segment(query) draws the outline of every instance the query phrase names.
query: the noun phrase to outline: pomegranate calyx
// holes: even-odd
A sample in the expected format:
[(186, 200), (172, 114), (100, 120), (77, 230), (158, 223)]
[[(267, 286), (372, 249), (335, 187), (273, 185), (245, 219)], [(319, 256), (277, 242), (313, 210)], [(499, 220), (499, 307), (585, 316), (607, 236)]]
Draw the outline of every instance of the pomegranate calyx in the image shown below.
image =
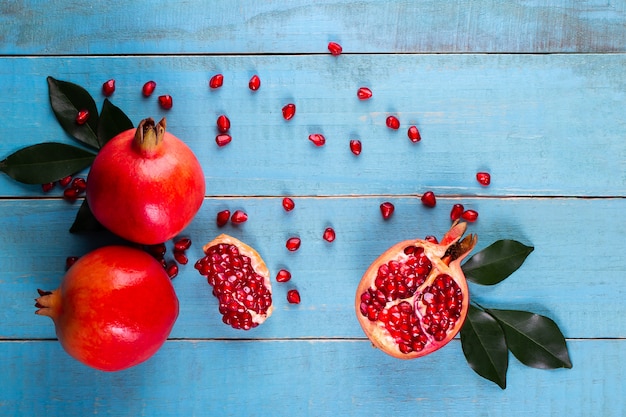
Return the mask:
[(133, 143), (134, 147), (143, 155), (147, 157), (153, 157), (158, 155), (161, 142), (163, 140), (166, 128), (166, 119), (162, 118), (156, 126), (153, 118), (146, 118), (141, 121), (138, 126), (135, 135)]
[(59, 289), (52, 291), (45, 291), (38, 288), (39, 297), (35, 299), (35, 307), (39, 308), (35, 311), (35, 314), (45, 316), (51, 317), (53, 319), (60, 314), (61, 306), (61, 298)]
[(471, 252), (475, 246), (477, 242), (477, 235), (471, 234), (466, 236), (461, 240), (456, 242), (449, 246), (446, 252), (442, 258), (443, 262), (449, 265), (449, 264), (455, 261), (459, 262), (461, 260)]

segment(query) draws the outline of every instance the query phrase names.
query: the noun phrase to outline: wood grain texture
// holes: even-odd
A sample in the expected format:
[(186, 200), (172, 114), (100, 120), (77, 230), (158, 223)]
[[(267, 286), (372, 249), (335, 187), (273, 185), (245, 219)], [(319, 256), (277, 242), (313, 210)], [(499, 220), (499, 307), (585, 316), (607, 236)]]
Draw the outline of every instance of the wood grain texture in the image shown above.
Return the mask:
[(564, 0), (517, 0), (513, 1), (471, 0), (440, 1), (434, 0), (410, 1), (367, 0), (356, 2), (345, 0), (327, 0), (311, 2), (301, 0), (285, 2), (255, 0), (213, 1), (209, 4), (200, 0), (190, 0), (174, 4), (163, 0), (130, 2), (94, 0), (87, 2), (32, 0), (28, 1), (4, 0), (0, 6), (0, 54), (16, 55), (161, 54), (216, 53), (268, 54), (327, 53), (326, 46), (330, 40), (342, 43), (345, 53), (362, 52), (520, 52), (524, 53), (567, 52), (624, 52), (626, 48), (626, 5), (625, 1), (587, 0), (582, 1)]

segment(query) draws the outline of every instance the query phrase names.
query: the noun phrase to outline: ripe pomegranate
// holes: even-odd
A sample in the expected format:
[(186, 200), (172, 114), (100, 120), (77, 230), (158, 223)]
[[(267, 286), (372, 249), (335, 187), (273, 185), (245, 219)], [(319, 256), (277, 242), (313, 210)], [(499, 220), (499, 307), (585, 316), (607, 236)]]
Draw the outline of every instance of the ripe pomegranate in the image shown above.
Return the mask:
[(460, 240), (466, 229), (466, 223), (457, 221), (438, 244), (425, 240), (408, 240), (395, 244), (373, 262), (363, 276), (357, 289), (355, 304), (357, 318), (365, 333), (374, 346), (397, 358), (410, 359), (426, 355), (444, 346), (460, 331), (466, 316), (469, 304), (469, 291), (460, 263), (475, 246), (477, 239), (475, 235), (469, 235)]
[(144, 244), (155, 244), (164, 242), (179, 234), (192, 220), (203, 202), (205, 190), (205, 181), (201, 165), (186, 144), (172, 134), (165, 132), (166, 120), (162, 119), (156, 126), (153, 119), (149, 118), (142, 121), (136, 130), (131, 129), (121, 133), (105, 144), (97, 155), (88, 174), (86, 195), (89, 206), (97, 220), (105, 227), (117, 235), (134, 242)]
[(237, 239), (225, 234), (221, 234), (203, 247), (205, 256), (196, 262), (195, 267), (201, 275), (206, 276), (208, 282), (213, 288), (212, 293), (219, 301), (219, 310), (222, 315), (222, 321), (236, 329), (248, 330), (257, 326), (265, 321), (271, 314), (273, 309), (270, 276), (269, 270), (260, 255), (251, 247)]
[(66, 273), (59, 288), (51, 292), (38, 290), (40, 295), (36, 300), (37, 314), (50, 317), (54, 322), (59, 341), (68, 354), (88, 366), (105, 371), (117, 371), (131, 367), (147, 360), (160, 348), (167, 338), (178, 316), (179, 303), (169, 277), (159, 262), (143, 250), (122, 246), (104, 246), (77, 259)]

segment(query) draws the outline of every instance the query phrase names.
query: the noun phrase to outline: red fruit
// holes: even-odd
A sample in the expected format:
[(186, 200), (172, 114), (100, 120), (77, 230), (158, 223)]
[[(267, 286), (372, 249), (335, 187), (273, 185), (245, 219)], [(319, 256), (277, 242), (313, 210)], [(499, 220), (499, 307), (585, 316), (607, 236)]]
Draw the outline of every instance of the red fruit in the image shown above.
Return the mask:
[(326, 140), (325, 141), (325, 137), (321, 134), (310, 134), (308, 138), (315, 146), (320, 147), (324, 145)]
[(223, 210), (217, 213), (216, 222), (218, 227), (221, 227), (227, 224), (231, 214), (229, 210)]
[(386, 124), (388, 128), (395, 130), (399, 129), (400, 125), (399, 119), (395, 116), (391, 115), (392, 116), (388, 116), (386, 120)]
[(476, 178), (479, 183), (484, 186), (488, 186), (490, 183), (490, 174), (487, 172), (479, 172), (476, 174)]
[(74, 121), (79, 125), (83, 125), (88, 121), (90, 114), (88, 110), (85, 109), (79, 110)]
[(142, 89), (142, 93), (144, 97), (148, 97), (152, 95), (156, 87), (156, 82), (154, 81), (148, 81), (143, 85)]
[(332, 56), (339, 56), (342, 52), (342, 47), (339, 43), (333, 42), (329, 42), (328, 45), (328, 49)]
[(374, 345), (386, 353), (397, 358), (410, 359), (426, 355), (442, 347), (455, 337), (461, 328), (466, 317), (469, 304), (469, 291), (460, 263), (475, 246), (477, 236), (470, 235), (460, 240), (466, 229), (466, 223), (455, 223), (438, 245), (425, 240), (407, 240), (394, 245), (386, 251), (372, 263), (363, 276), (356, 292), (355, 307), (358, 320), (365, 333)]
[(451, 210), (450, 215), (450, 219), (453, 221), (460, 220), (461, 216), (464, 211), (464, 206), (461, 204), (454, 204)]
[(421, 136), (419, 131), (417, 127), (415, 126), (410, 126), (407, 132), (407, 135), (411, 142), (415, 143), (420, 141), (421, 140)]
[(76, 189), (72, 188), (66, 188), (63, 193), (64, 200), (65, 199), (69, 201), (74, 201), (78, 198), (80, 193), (81, 192)]
[(259, 254), (251, 247), (235, 238), (223, 234), (207, 244), (203, 248), (205, 256), (196, 262), (196, 267), (201, 274), (207, 277), (207, 281), (213, 288), (213, 294), (218, 300), (223, 322), (237, 329), (248, 330), (264, 322), (272, 314), (272, 293), (269, 272), (265, 263)]
[(116, 371), (132, 367), (150, 358), (165, 342), (178, 316), (179, 303), (169, 277), (159, 262), (142, 250), (121, 246), (105, 246), (88, 253), (77, 260), (65, 275), (59, 288), (51, 292), (38, 290), (40, 295), (36, 300), (37, 314), (48, 316), (54, 321), (59, 342), (69, 355), (89, 366), (104, 371)]
[(240, 210), (236, 210), (232, 215), (230, 221), (235, 224), (240, 224), (245, 222), (248, 220), (248, 216), (244, 211)]
[(286, 247), (288, 250), (293, 252), (298, 250), (301, 244), (301, 239), (297, 237), (290, 237), (286, 242)]
[(76, 191), (81, 192), (85, 191), (87, 186), (86, 184), (86, 180), (83, 178), (78, 177), (73, 179), (70, 186), (76, 190)]
[(350, 140), (350, 149), (353, 154), (359, 156), (362, 150), (362, 145), (360, 140), (355, 140)]
[(72, 180), (72, 176), (70, 175), (62, 178), (58, 181), (60, 186), (64, 188), (65, 187), (66, 187), (70, 184)]
[(111, 96), (114, 92), (115, 90), (115, 79), (111, 79), (102, 84), (102, 89), (103, 95), (107, 97)]
[(282, 205), (285, 211), (289, 211), (288, 212), (294, 209), (295, 207), (295, 202), (289, 197), (284, 197), (282, 201)]
[(249, 88), (250, 90), (255, 91), (259, 89), (261, 85), (261, 81), (258, 75), (253, 75), (249, 81)]
[(380, 209), (382, 216), (385, 220), (389, 219), (393, 213), (395, 209), (395, 206), (390, 202), (385, 202), (380, 205)]
[(183, 251), (183, 252), (190, 248), (192, 242), (190, 238), (180, 238), (174, 241), (174, 251)]
[(323, 234), (324, 241), (325, 240), (329, 242), (333, 242), (335, 240), (336, 236), (336, 234), (333, 228), (329, 227), (327, 228), (326, 228)]
[(173, 100), (171, 96), (169, 95), (162, 95), (158, 97), (158, 102), (161, 107), (166, 110), (172, 109), (173, 105)]
[(184, 252), (175, 250), (173, 253), (174, 254), (174, 258), (177, 263), (182, 265), (186, 265), (188, 262), (188, 258)]
[(467, 210), (466, 210), (462, 213), (461, 218), (469, 222), (475, 222), (478, 218), (478, 212), (474, 210), (469, 209)]
[(300, 304), (301, 300), (300, 294), (299, 294), (298, 290), (294, 289), (292, 289), (287, 292), (287, 301), (291, 304)]
[(284, 118), (285, 120), (289, 120), (293, 118), (296, 112), (296, 108), (295, 104), (291, 103), (290, 103), (286, 105), (282, 108), (283, 119)]
[(366, 87), (360, 87), (357, 91), (357, 96), (359, 100), (367, 100), (371, 98), (372, 96), (372, 90)]
[(288, 282), (291, 278), (292, 277), (290, 272), (289, 271), (285, 269), (280, 269), (282, 270), (279, 270), (276, 276), (276, 281), (279, 282)]
[(179, 268), (176, 262), (171, 261), (171, 262), (166, 263), (165, 268), (165, 270), (167, 274), (170, 279), (174, 279), (178, 274), (179, 272)]
[(426, 206), (431, 208), (436, 206), (436, 199), (435, 194), (431, 191), (426, 191), (421, 197), (421, 202)]
[(215, 89), (220, 88), (223, 84), (223, 80), (224, 78), (222, 74), (214, 74), (216, 75), (212, 76), (209, 82), (209, 86), (211, 89)]
[(152, 118), (141, 121), (137, 130), (131, 129), (121, 133), (109, 141), (99, 151), (91, 167), (87, 182), (87, 200), (90, 208), (96, 219), (105, 227), (114, 233), (133, 242), (145, 244), (154, 244), (167, 241), (180, 233), (193, 219), (203, 202), (205, 190), (205, 181), (201, 166), (194, 154), (184, 142), (164, 130), (167, 122), (163, 118), (156, 126)]
[(226, 146), (228, 144), (232, 141), (232, 137), (228, 134), (224, 133), (216, 136), (215, 140), (217, 145), (220, 147)]
[(146, 252), (153, 256), (155, 259), (159, 260), (159, 261), (163, 259), (166, 253), (166, 247), (165, 243), (160, 243), (156, 244), (148, 245), (145, 248)]
[(227, 132), (230, 128), (230, 121), (227, 116), (223, 115), (219, 115), (217, 119), (216, 124), (219, 131), (223, 133)]
[(42, 190), (42, 191), (46, 193), (51, 191), (54, 187), (55, 186), (55, 182), (51, 182), (49, 183), (41, 184)]

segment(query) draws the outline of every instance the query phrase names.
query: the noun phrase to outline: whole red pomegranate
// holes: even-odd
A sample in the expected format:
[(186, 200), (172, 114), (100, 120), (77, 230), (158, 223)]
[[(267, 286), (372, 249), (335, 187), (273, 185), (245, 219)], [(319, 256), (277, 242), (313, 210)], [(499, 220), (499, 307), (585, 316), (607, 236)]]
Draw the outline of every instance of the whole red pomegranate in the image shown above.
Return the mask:
[(208, 282), (213, 288), (212, 294), (218, 299), (219, 307), (223, 322), (237, 329), (249, 330), (264, 322), (271, 314), (273, 309), (271, 284), (269, 271), (265, 263), (256, 250), (237, 239), (225, 234), (221, 234), (203, 247), (205, 256), (197, 261), (195, 265), (201, 275), (206, 276)]
[(205, 191), (205, 181), (201, 165), (186, 144), (172, 134), (165, 132), (166, 120), (162, 119), (156, 126), (153, 119), (149, 118), (142, 121), (136, 130), (132, 129), (123, 132), (113, 138), (102, 147), (92, 165), (88, 176), (86, 194), (88, 204), (96, 219), (105, 227), (114, 233), (130, 241), (145, 244), (156, 244), (164, 242), (178, 234), (190, 223), (201, 206)]
[(456, 222), (439, 244), (426, 240), (408, 240), (393, 245), (372, 263), (363, 276), (357, 289), (355, 305), (357, 318), (364, 331), (375, 347), (394, 357), (408, 359), (424, 356), (444, 346), (459, 332), (466, 317), (469, 304), (468, 286), (460, 266), (461, 261), (475, 246), (477, 239), (475, 235), (469, 235), (460, 240), (466, 229), (466, 223)]
[(165, 342), (178, 316), (179, 303), (169, 277), (160, 263), (149, 254), (141, 250), (122, 246), (107, 246), (95, 250), (81, 257), (69, 268), (59, 288), (51, 292), (38, 290), (40, 295), (36, 300), (37, 314), (48, 316), (54, 321), (57, 336), (62, 346), (72, 357), (89, 366), (104, 371), (118, 371), (138, 364), (150, 358)]

